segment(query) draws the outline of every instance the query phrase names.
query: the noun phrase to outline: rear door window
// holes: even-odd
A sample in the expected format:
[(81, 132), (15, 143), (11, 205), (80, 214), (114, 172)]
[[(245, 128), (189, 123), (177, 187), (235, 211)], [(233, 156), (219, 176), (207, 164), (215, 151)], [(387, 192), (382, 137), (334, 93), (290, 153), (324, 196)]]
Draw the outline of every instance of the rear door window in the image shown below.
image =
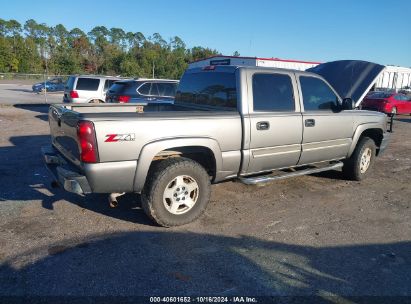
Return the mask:
[(318, 78), (312, 77), (302, 76), (299, 78), (303, 97), (304, 109), (306, 111), (331, 110), (336, 110), (338, 97), (324, 81)]
[(177, 84), (175, 83), (157, 83), (158, 90), (159, 92), (159, 96), (172, 97), (174, 97), (176, 92)]
[(159, 92), (158, 88), (157, 83), (152, 83), (151, 86), (150, 94), (149, 95), (155, 96), (159, 96)]
[(77, 84), (76, 87), (77, 90), (94, 91), (96, 91), (98, 88), (100, 83), (100, 79), (88, 78), (78, 78)]
[(142, 95), (150, 95), (151, 85), (151, 83), (147, 83), (143, 84), (139, 89), (138, 87), (138, 93), (140, 93)]
[(295, 104), (293, 94), (293, 87), (291, 82), (291, 78), (287, 75), (281, 74), (254, 74), (252, 79), (253, 91), (253, 111), (274, 111), (276, 112), (295, 111)]
[(405, 95), (400, 94), (396, 96), (395, 99), (401, 101), (407, 101), (410, 99)]

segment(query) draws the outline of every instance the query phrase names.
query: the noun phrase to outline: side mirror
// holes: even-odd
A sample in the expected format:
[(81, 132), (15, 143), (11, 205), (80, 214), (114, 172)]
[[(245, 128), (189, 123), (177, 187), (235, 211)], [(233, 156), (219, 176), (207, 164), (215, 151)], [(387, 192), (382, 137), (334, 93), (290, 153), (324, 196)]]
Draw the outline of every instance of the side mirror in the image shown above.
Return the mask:
[(342, 102), (342, 109), (345, 110), (351, 110), (355, 108), (355, 102), (350, 98), (344, 98)]

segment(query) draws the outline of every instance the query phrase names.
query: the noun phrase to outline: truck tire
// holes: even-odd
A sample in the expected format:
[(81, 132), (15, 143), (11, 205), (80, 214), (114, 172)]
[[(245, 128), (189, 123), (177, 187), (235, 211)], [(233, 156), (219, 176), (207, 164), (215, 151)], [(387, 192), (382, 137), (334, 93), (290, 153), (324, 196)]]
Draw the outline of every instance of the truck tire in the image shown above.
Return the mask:
[(169, 158), (160, 162), (151, 169), (148, 175), (145, 187), (141, 194), (142, 208), (148, 216), (158, 224), (164, 227), (169, 227), (183, 225), (191, 222), (198, 218), (205, 210), (210, 198), (211, 187), (210, 184), (210, 178), (205, 169), (198, 163), (190, 159), (181, 157), (179, 158)]
[(370, 170), (374, 163), (376, 153), (376, 149), (375, 142), (371, 138), (367, 137), (362, 137), (359, 141), (353, 153), (350, 158), (344, 161), (344, 165), (342, 169), (345, 176), (350, 179), (359, 181), (365, 178), (369, 174)]

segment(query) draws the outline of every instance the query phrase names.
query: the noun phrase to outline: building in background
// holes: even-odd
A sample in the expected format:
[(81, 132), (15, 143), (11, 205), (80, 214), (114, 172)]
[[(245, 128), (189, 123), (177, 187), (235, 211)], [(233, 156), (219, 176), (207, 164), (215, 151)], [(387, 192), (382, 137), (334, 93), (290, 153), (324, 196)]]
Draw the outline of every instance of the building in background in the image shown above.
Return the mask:
[(402, 67), (396, 66), (392, 66), (388, 65), (385, 69), (381, 75), (377, 79), (375, 84), (375, 88), (392, 89), (398, 90), (407, 87), (411, 87), (411, 68)]
[[(318, 62), (295, 60), (290, 60), (275, 58), (244, 57), (226, 56), (220, 55), (207, 58), (192, 62), (189, 64), (189, 68), (194, 68), (212, 65), (229, 65), (252, 66), (272, 67), (299, 70), (305, 70), (322, 63)], [(399, 89), (407, 87), (411, 87), (411, 68), (395, 66), (386, 66), (386, 68), (382, 74), (377, 78), (374, 88), (391, 89)]]

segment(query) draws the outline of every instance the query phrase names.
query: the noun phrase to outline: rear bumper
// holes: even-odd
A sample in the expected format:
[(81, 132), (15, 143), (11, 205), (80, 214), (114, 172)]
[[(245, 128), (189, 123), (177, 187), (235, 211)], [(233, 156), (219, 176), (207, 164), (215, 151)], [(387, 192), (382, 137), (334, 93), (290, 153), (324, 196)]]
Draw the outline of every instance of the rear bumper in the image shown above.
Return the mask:
[(64, 188), (66, 191), (78, 194), (87, 194), (92, 192), (86, 176), (80, 173), (62, 157), (58, 153), (56, 149), (51, 146), (42, 147), (42, 152), (46, 166), (60, 186)]
[(61, 155), (59, 151), (52, 146), (41, 147), (46, 166), (60, 186), (64, 188), (66, 191), (78, 194), (101, 193), (111, 193), (134, 192), (134, 181), (137, 165), (137, 161), (126, 161), (99, 163), (83, 163), (81, 170), (69, 162)]

